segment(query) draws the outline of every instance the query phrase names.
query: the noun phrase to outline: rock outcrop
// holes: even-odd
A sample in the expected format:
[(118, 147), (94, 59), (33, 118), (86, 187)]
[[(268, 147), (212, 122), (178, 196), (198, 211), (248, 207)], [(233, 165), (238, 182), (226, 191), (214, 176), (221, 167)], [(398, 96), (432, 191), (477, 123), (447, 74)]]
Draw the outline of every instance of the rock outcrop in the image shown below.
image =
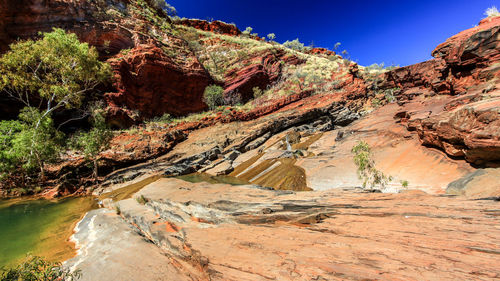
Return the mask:
[(243, 63), (243, 65), (249, 65), (240, 69), (235, 68), (227, 72), (225, 76), (224, 94), (225, 98), (229, 98), (233, 95), (240, 95), (243, 102), (246, 102), (254, 97), (253, 89), (256, 87), (264, 91), (269, 85), (277, 80), (281, 75), (283, 66), (285, 63), (294, 64), (299, 64), (305, 62), (292, 55), (287, 55), (282, 49), (277, 49), (268, 51), (260, 55), (255, 56)]
[(438, 46), (432, 53), (435, 59), (425, 62), (409, 66), (396, 69), (385, 74), (383, 85), (386, 87), (397, 87), (403, 90), (403, 97), (407, 93), (415, 92), (415, 89), (431, 91), (433, 94), (456, 95), (461, 95), (466, 93), (470, 87), (492, 79), (496, 77), (500, 77), (499, 72), (500, 67), (496, 64), (500, 61), (500, 17), (493, 17), (482, 20), (478, 26), (462, 32), (450, 38), (445, 42)]
[(496, 93), (490, 93), (491, 97), (480, 101), (468, 103), (450, 111), (445, 111), (438, 115), (423, 119), (418, 119), (410, 121), (408, 127), (412, 130), (417, 131), (424, 145), (432, 146), (441, 148), (449, 155), (453, 157), (463, 157), (469, 162), (478, 165), (498, 165), (500, 160), (500, 92), (496, 90)]
[(436, 58), (429, 61), (397, 69), (386, 73), (382, 85), (386, 88), (396, 87), (402, 90), (397, 97), (400, 104), (409, 102), (417, 96), (422, 95), (429, 97), (435, 95), (443, 95), (446, 102), (440, 102), (441, 108), (434, 107), (433, 117), (423, 118), (414, 116), (408, 124), (408, 129), (417, 131), (424, 145), (438, 147), (453, 157), (465, 158), (469, 162), (478, 165), (496, 165), (500, 159), (500, 149), (498, 125), (500, 121), (498, 95), (500, 72), (500, 17), (493, 17), (482, 20), (478, 26), (462, 32), (452, 37), (435, 49), (431, 54)]
[(202, 30), (220, 34), (236, 36), (240, 35), (241, 31), (233, 24), (228, 24), (218, 20), (210, 22), (204, 20), (192, 19), (181, 19), (175, 23), (190, 27)]
[[(125, 108), (139, 113), (139, 118), (151, 118), (168, 113), (175, 116), (182, 116), (190, 113), (203, 111), (206, 107), (203, 98), (204, 89), (213, 82), (211, 78), (194, 55), (181, 48), (174, 46), (168, 49), (176, 53), (175, 56), (183, 56), (183, 58), (177, 58), (167, 55), (161, 48), (149, 43), (149, 45), (140, 45), (124, 54), (110, 61), (115, 73), (115, 86), (119, 92), (107, 94), (106, 98), (111, 107)], [(116, 110), (115, 116), (108, 116), (118, 127), (126, 127), (127, 124), (118, 124), (120, 111)], [(171, 42), (176, 39), (171, 38)]]
[[(26, 1), (8, 0), (0, 0), (0, 16), (2, 20), (0, 23), (0, 52), (6, 51), (9, 44), (18, 39), (25, 39), (37, 37), (39, 32), (46, 32), (50, 31), (55, 27), (61, 28), (76, 33), (81, 40), (95, 46), (100, 50), (103, 57), (108, 57), (119, 52), (120, 50), (133, 47), (135, 44), (130, 31), (112, 22), (106, 22), (106, 18), (102, 13), (104, 8), (95, 3), (86, 0), (80, 1), (71, 0), (67, 1), (61, 0), (30, 0)], [(112, 0), (108, 1), (106, 9), (113, 8), (125, 12), (128, 0)]]

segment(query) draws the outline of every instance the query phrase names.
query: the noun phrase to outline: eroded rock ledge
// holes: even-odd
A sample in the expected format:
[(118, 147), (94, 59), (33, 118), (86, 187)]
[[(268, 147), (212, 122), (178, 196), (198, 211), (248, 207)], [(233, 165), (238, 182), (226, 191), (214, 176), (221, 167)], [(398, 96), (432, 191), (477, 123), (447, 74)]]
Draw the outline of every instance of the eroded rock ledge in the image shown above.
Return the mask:
[[(155, 280), (418, 280), (492, 280), (500, 277), (498, 265), (500, 249), (496, 243), (500, 238), (500, 230), (497, 226), (499, 212), (497, 201), (476, 201), (429, 195), (412, 190), (401, 194), (376, 194), (337, 190), (301, 193), (260, 189), (253, 186), (236, 186), (202, 183), (194, 184), (175, 179), (162, 179), (145, 187), (135, 197), (147, 198), (144, 206), (133, 198), (115, 203), (120, 207), (121, 215), (102, 209), (89, 213), (80, 225), (75, 237), (80, 243), (80, 254), (66, 264), (83, 270), (83, 280), (107, 279), (118, 276), (131, 280), (143, 279), (144, 274), (154, 273)], [(140, 236), (154, 243), (156, 250), (142, 240)], [(97, 265), (104, 264), (113, 270), (104, 270)], [(137, 267), (149, 260), (148, 268)]]

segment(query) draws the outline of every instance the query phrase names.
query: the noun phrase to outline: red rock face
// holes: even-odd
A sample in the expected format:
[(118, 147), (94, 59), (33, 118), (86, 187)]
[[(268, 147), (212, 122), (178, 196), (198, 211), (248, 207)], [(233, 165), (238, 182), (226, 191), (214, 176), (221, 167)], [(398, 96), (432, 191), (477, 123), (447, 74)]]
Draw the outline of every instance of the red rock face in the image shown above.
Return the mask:
[[(82, 42), (86, 42), (97, 48), (103, 60), (117, 54), (120, 50), (131, 48), (135, 45), (134, 36), (129, 30), (115, 23), (100, 21), (96, 16), (97, 9), (95, 4), (85, 0), (80, 1), (72, 0), (27, 0), (23, 1), (13, 0), (0, 0), (0, 53), (7, 51), (10, 44), (19, 39), (37, 38), (40, 32), (50, 32), (54, 27), (62, 28), (76, 34)], [(23, 104), (0, 95), (1, 110), (0, 118), (15, 118)], [(118, 9), (124, 9), (129, 0), (115, 0), (107, 2)], [(140, 41), (141, 37), (135, 37)]]
[(313, 48), (310, 50), (306, 52), (309, 54), (314, 54), (318, 55), (318, 54), (322, 55), (331, 56), (335, 56), (336, 54), (336, 53), (332, 51), (325, 48), (321, 48), (317, 47), (319, 48)]
[(483, 20), (478, 26), (462, 32), (450, 38), (445, 42), (439, 45), (432, 53), (435, 59), (421, 63), (397, 69), (386, 73), (385, 78), (385, 86), (394, 87), (398, 87), (405, 91), (414, 88), (424, 88), (438, 94), (459, 95), (465, 94), (470, 87), (499, 76), (498, 67), (493, 66), (500, 61), (500, 16)]
[[(469, 162), (479, 165), (496, 165), (500, 160), (500, 92), (497, 91), (496, 98), (487, 99), (458, 106), (455, 110), (446, 111), (431, 117), (422, 119), (410, 120), (407, 128), (417, 131), (421, 140), (424, 145), (442, 148), (449, 156), (464, 158)], [(456, 100), (447, 104), (455, 104)]]
[[(111, 23), (100, 22), (95, 16), (97, 11), (96, 5), (85, 0), (79, 1), (71, 0), (67, 1), (61, 0), (28, 0), (24, 1), (12, 0), (0, 0), (0, 17), (2, 20), (0, 23), (0, 52), (6, 51), (9, 44), (18, 39), (24, 39), (37, 37), (39, 32), (46, 32), (50, 31), (55, 27), (61, 28), (76, 33), (82, 41), (87, 42), (91, 45), (97, 47), (104, 57), (108, 57), (117, 53), (122, 49), (131, 48), (134, 44), (131, 33), (127, 30)], [(109, 3), (118, 8), (124, 8), (128, 0), (114, 0)]]
[[(444, 95), (443, 99), (448, 99), (447, 103), (436, 109), (443, 112), (424, 118), (420, 117), (409, 121), (408, 128), (417, 131), (423, 145), (438, 147), (453, 157), (465, 158), (468, 162), (480, 165), (497, 165), (500, 160), (500, 132), (498, 128), (500, 123), (498, 93), (500, 74), (500, 69), (497, 64), (500, 60), (500, 16), (483, 20), (478, 26), (462, 32), (450, 38), (435, 49), (432, 54), (436, 58), (429, 61), (393, 70), (385, 74), (384, 88), (397, 87), (401, 89), (401, 94), (397, 97), (400, 102), (404, 103), (419, 95)], [(449, 95), (457, 97), (445, 97)]]
[(483, 20), (475, 27), (464, 31), (450, 38), (445, 42), (439, 45), (432, 53), (433, 56), (437, 58), (442, 58), (450, 65), (463, 67), (472, 66), (481, 66), (493, 63), (500, 60), (500, 17), (491, 17)]
[(286, 62), (292, 64), (299, 64), (304, 62), (294, 56), (286, 56), (284, 52), (280, 50), (275, 52), (267, 52), (259, 56), (253, 58), (248, 61), (248, 66), (241, 69), (234, 69), (227, 72), (225, 76), (226, 78), (224, 96), (227, 97), (237, 94), (241, 95), (243, 102), (245, 102), (253, 98), (253, 89), (257, 87), (263, 90), (270, 84), (278, 79), (281, 75), (283, 65), (282, 62)]
[[(117, 107), (138, 112), (140, 118), (150, 118), (168, 113), (174, 115), (183, 115), (204, 110), (206, 106), (202, 100), (204, 89), (213, 82), (210, 77), (194, 56), (182, 60), (186, 63), (181, 63), (166, 55), (164, 51), (154, 45), (140, 45), (132, 50), (127, 54), (111, 60), (110, 61), (115, 73), (115, 87), (119, 89), (117, 93), (106, 94), (106, 100), (111, 107)], [(126, 120), (123, 116), (123, 110), (115, 110), (113, 115), (108, 117), (118, 126), (125, 126), (128, 124), (119, 124), (120, 120)]]
[(236, 36), (241, 34), (241, 31), (233, 24), (229, 24), (219, 21), (215, 21), (209, 22), (204, 20), (192, 19), (183, 19), (177, 22), (182, 25), (191, 27), (205, 31), (208, 31), (216, 33), (229, 35)]
[[(195, 57), (175, 38), (168, 39), (174, 44), (163, 47), (173, 53), (168, 57), (162, 49), (154, 47), (157, 42), (148, 38), (127, 24), (117, 24), (112, 21), (107, 21), (98, 13), (99, 8), (93, 1), (57, 0), (32, 0), (26, 1), (0, 0), (0, 52), (8, 49), (8, 44), (19, 38), (35, 38), (39, 31), (49, 31), (56, 26), (77, 34), (81, 41), (86, 42), (98, 49), (102, 59), (109, 59), (115, 71), (115, 82), (116, 92), (105, 96), (109, 106), (109, 122), (119, 127), (127, 127), (144, 118), (148, 118), (168, 113), (175, 115), (184, 115), (188, 113), (200, 111), (206, 108), (202, 100), (203, 90), (212, 80)], [(211, 29), (238, 35), (238, 30), (233, 26), (218, 22), (214, 22), (209, 25)], [(113, 0), (106, 2), (106, 9), (111, 8), (126, 11), (129, 0)], [(135, 48), (126, 56), (119, 54), (120, 50)], [(172, 58), (174, 52), (180, 54), (184, 57)], [(15, 106), (13, 112), (9, 115), (17, 115)], [(151, 45), (139, 45), (147, 42)]]

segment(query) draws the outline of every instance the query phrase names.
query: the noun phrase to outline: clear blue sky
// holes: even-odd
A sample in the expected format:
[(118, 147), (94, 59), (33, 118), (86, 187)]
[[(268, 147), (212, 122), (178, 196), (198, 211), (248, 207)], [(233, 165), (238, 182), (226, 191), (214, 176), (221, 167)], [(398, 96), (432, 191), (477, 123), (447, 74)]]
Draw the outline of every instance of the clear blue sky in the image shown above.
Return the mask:
[(495, 5), (500, 9), (500, 0), (424, 0), (416, 1), (394, 0), (375, 0), (369, 1), (351, 0), (343, 1), (311, 0), (307, 1), (281, 0), (166, 0), (176, 8), (180, 17), (220, 20), (235, 24), (243, 30), (250, 25), (260, 36), (275, 33), (279, 42), (299, 38), (303, 43), (330, 48), (337, 42), (342, 42), (341, 50), (346, 49), (350, 54), (352, 59), (363, 65), (369, 65), (373, 63), (398, 64), (403, 66), (420, 62), (431, 58), (430, 53), (438, 45), (454, 34), (478, 24), (487, 8)]

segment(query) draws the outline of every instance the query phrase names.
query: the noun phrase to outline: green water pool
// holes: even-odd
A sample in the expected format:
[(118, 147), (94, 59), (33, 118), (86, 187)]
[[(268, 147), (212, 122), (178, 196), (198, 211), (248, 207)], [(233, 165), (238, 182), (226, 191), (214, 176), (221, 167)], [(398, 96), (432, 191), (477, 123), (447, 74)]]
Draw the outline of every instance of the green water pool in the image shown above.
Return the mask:
[(25, 258), (28, 253), (45, 257), (47, 259), (53, 261), (62, 261), (72, 257), (75, 253), (74, 245), (69, 240), (75, 225), (86, 212), (94, 207), (95, 201), (93, 198), (70, 198), (58, 200), (30, 200), (0, 201), (0, 267), (13, 265)]

